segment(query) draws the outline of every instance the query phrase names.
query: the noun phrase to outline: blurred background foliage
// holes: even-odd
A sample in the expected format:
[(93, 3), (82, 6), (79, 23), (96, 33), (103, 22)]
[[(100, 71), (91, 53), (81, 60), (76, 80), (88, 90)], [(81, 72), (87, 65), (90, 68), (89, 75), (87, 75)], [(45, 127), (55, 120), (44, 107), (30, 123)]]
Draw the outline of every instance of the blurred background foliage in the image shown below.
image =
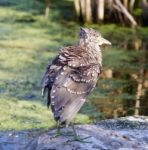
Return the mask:
[(0, 0), (0, 85), (0, 130), (15, 129), (22, 129), (41, 128), (45, 129), (54, 127), (55, 123), (52, 117), (51, 111), (46, 108), (46, 99), (41, 97), (40, 86), (41, 80), (48, 63), (58, 52), (60, 47), (75, 44), (78, 42), (78, 34), (80, 26), (89, 27), (93, 28), (101, 32), (104, 37), (112, 42), (112, 47), (103, 47), (103, 65), (104, 69), (96, 88), (92, 94), (88, 97), (88, 101), (81, 110), (76, 119), (76, 123), (90, 123), (95, 122), (103, 118), (113, 118), (130, 115), (148, 115), (148, 43), (148, 4), (147, 0), (62, 0)]

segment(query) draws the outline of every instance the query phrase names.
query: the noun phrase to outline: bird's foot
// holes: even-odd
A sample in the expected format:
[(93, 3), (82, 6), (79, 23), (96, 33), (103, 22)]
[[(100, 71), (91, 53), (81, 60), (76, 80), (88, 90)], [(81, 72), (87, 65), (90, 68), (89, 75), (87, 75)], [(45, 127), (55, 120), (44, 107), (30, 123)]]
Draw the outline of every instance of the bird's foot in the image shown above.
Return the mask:
[(73, 142), (76, 141), (84, 143), (93, 143), (91, 141), (87, 141), (85, 140), (92, 137), (90, 136), (82, 138), (78, 137), (79, 136), (74, 136), (74, 139), (73, 140), (69, 140), (69, 142)]
[(74, 136), (73, 132), (69, 131), (65, 132), (62, 132), (62, 135), (65, 136)]
[(61, 136), (74, 136), (73, 132), (69, 131), (65, 132), (61, 132), (61, 129), (59, 132), (58, 130), (55, 136), (54, 134), (54, 138)]
[(60, 129), (60, 127), (58, 127), (56, 133), (52, 138), (54, 138), (58, 137), (62, 135), (62, 133)]
[(62, 135), (62, 133), (57, 133), (52, 137), (54, 138), (58, 137)]
[(71, 132), (61, 132), (55, 135), (59, 136), (73, 136), (75, 135)]

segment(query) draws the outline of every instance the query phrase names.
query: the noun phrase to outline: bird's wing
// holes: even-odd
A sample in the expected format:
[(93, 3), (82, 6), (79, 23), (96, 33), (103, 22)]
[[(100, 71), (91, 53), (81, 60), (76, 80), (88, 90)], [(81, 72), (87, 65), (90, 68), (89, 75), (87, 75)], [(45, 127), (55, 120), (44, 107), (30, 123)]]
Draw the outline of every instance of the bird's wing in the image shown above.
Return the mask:
[(58, 74), (59, 70), (63, 67), (59, 64), (58, 59), (59, 59), (58, 56), (50, 63), (49, 63), (43, 78), (41, 83), (42, 89), (42, 96), (44, 96), (46, 90), (48, 90), (47, 104), (48, 108), (50, 104), (50, 92), (52, 87), (57, 74)]
[(47, 88), (48, 88), (48, 91), (52, 86), (56, 76), (60, 70), (64, 65), (69, 65), (69, 66), (77, 68), (78, 66), (82, 66), (87, 63), (85, 63), (87, 59), (86, 60), (85, 52), (83, 55), (83, 52), (84, 50), (78, 46), (71, 46), (63, 48), (62, 47), (60, 54), (50, 63), (49, 63), (44, 76), (42, 80), (41, 87), (42, 85), (42, 96), (44, 96), (44, 94)]
[(59, 55), (60, 61), (61, 63), (65, 63), (65, 61), (67, 65), (71, 67), (76, 68), (82, 66), (80, 67), (85, 66), (87, 66), (92, 63), (96, 63), (94, 59), (91, 58), (89, 54), (86, 50), (85, 48), (78, 46), (68, 46), (70, 47), (65, 47), (61, 49), (61, 51)]
[(69, 122), (73, 119), (75, 115), (79, 110), (85, 101), (86, 96), (90, 93), (95, 86), (96, 84), (99, 72), (99, 69), (95, 69), (100, 67), (94, 65), (85, 67), (79, 67), (75, 69), (68, 66), (68, 65), (63, 67), (56, 77), (56, 79), (52, 87), (50, 95), (51, 97), (51, 105), (54, 116), (56, 120), (60, 120), (60, 122), (64, 122), (65, 121)]

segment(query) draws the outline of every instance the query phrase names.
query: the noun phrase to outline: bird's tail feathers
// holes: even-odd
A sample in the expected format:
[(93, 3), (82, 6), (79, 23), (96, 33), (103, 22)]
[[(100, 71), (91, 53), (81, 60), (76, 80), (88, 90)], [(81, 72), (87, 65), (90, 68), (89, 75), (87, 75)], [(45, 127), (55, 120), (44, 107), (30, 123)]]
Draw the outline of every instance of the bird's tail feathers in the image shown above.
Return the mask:
[(41, 94), (43, 98), (46, 92), (46, 87), (42, 87)]
[(49, 83), (49, 79), (48, 74), (45, 74), (44, 78), (42, 79), (42, 83), (41, 84), (42, 86), (41, 93), (44, 98), (45, 93)]
[(77, 99), (71, 102), (72, 103), (67, 104), (63, 110), (61, 115), (60, 116), (60, 122), (62, 122), (66, 121), (67, 126), (71, 121), (72, 121), (76, 114), (80, 109), (84, 103), (85, 101), (85, 99)]

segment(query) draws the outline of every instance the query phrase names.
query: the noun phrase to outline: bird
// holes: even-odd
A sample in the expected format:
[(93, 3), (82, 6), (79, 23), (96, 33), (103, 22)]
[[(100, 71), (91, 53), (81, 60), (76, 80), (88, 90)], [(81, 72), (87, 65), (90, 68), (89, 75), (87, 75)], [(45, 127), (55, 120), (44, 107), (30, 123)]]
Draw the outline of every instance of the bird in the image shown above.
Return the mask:
[[(60, 130), (59, 125), (64, 124), (67, 126), (71, 123), (80, 109), (86, 101), (87, 96), (92, 92), (95, 87), (102, 70), (102, 54), (101, 45), (111, 45), (111, 42), (102, 37), (99, 31), (91, 28), (87, 28), (81, 27), (79, 34), (79, 43), (73, 46), (68, 46), (61, 48), (57, 56), (53, 59), (51, 63), (49, 63), (46, 70), (41, 83), (42, 91), (42, 96), (44, 96), (46, 91), (48, 92), (47, 97), (47, 106), (51, 108), (54, 118), (57, 122), (58, 126), (58, 134)], [(76, 140), (79, 139), (73, 126), (74, 135)]]

